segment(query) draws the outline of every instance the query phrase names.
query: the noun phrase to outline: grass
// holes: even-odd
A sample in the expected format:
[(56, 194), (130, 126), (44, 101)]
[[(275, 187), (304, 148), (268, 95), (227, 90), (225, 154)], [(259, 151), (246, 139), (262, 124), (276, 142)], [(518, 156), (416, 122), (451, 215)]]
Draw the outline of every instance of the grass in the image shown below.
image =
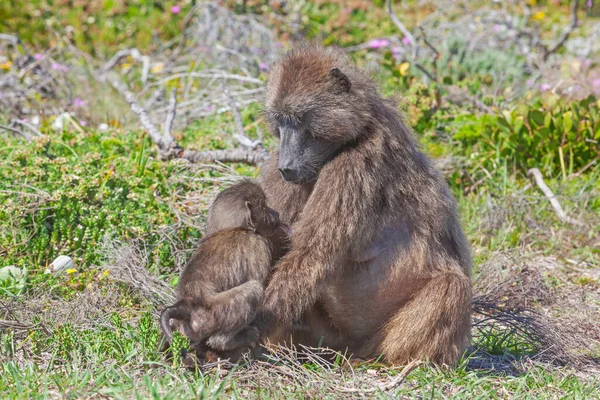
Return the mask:
[[(0, 195), (4, 203), (0, 245), (5, 260), (27, 270), (25, 285), (4, 281), (2, 302), (27, 323), (20, 329), (1, 329), (0, 397), (54, 397), (61, 394), (74, 398), (99, 396), (148, 398), (215, 397), (221, 392), (233, 397), (303, 397), (307, 393), (327, 397), (339, 396), (331, 387), (344, 369), (336, 365), (333, 372), (318, 365), (294, 366), (294, 375), (299, 367), (317, 372), (309, 391), (299, 374), (289, 384), (279, 385), (277, 380), (286, 378), (263, 364), (231, 371), (211, 369), (199, 374), (186, 371), (156, 349), (159, 333), (156, 304), (131, 287), (124, 285), (105, 272), (109, 255), (102, 251), (102, 239), (107, 236), (123, 240), (141, 240), (148, 254), (147, 269), (163, 281), (176, 283), (177, 270), (201, 234), (201, 226), (209, 199), (238, 172), (255, 177), (255, 168), (221, 169), (154, 160), (155, 151), (140, 132), (117, 130), (106, 133), (46, 132), (46, 137), (31, 143), (6, 138), (0, 167)], [(598, 270), (598, 223), (592, 224), (591, 232), (577, 231), (557, 220), (546, 199), (523, 179), (497, 177), (485, 183), (479, 191), (465, 195), (456, 187), (461, 214), (479, 266), (498, 252), (519, 249), (525, 253), (537, 253), (582, 261), (590, 271)], [(509, 332), (482, 332), (475, 341), (477, 347), (497, 358), (497, 364), (513, 363), (523, 370), (514, 376), (488, 369), (479, 370), (467, 359), (455, 370), (421, 367), (412, 372), (397, 390), (396, 396), (493, 398), (498, 397), (587, 398), (600, 389), (597, 378), (577, 376), (573, 369), (549, 367), (527, 361), (533, 349)], [(598, 183), (596, 172), (577, 179), (548, 181), (558, 194), (567, 212), (589, 222), (598, 220)], [(58, 254), (69, 254), (76, 260), (76, 273), (44, 274), (45, 266)], [(571, 281), (597, 292), (598, 280), (579, 272)], [(374, 367), (382, 377), (399, 371), (370, 366), (356, 368), (355, 375), (370, 378)], [(177, 216), (186, 215), (193, 225), (180, 224)], [(199, 130), (194, 133), (201, 140), (206, 134)], [(476, 281), (482, 278), (476, 268)], [(220, 116), (216, 123), (227, 123)]]

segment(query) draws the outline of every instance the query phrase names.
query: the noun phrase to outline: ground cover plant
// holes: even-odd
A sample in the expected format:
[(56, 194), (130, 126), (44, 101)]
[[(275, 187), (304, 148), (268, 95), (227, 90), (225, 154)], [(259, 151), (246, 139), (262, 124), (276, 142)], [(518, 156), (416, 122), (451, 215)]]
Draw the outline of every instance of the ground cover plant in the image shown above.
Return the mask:
[[(547, 1), (503, 4), (407, 1), (392, 5), (386, 1), (242, 2), (35, 1), (23, 3), (10, 1), (0, 4), (0, 301), (0, 397), (87, 398), (347, 397), (594, 398), (600, 395), (600, 43), (600, 21), (596, 2)], [(425, 150), (444, 173), (456, 197), (474, 256), (474, 300), (473, 345), (455, 370), (418, 363), (391, 368), (374, 361), (356, 364), (342, 353), (330, 364), (310, 348), (272, 349), (271, 360), (250, 360), (238, 366), (216, 361), (194, 371), (185, 370), (176, 354), (187, 345), (182, 337), (176, 339), (170, 352), (158, 352), (160, 307), (171, 302), (178, 275), (204, 229), (207, 207), (217, 193), (241, 176), (257, 177), (260, 161), (277, 145), (261, 118), (260, 99), (273, 57), (299, 37), (347, 48), (357, 63), (371, 72), (386, 95), (394, 96)], [(537, 169), (551, 194), (543, 191), (533, 169)], [(52, 262), (62, 255), (73, 263)]]

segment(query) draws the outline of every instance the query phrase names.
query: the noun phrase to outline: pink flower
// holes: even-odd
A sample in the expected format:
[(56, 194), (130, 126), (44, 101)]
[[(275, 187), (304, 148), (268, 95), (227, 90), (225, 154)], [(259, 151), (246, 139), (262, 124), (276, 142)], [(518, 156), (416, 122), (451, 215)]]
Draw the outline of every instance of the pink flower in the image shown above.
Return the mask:
[(389, 40), (385, 39), (373, 39), (368, 43), (368, 47), (373, 49), (377, 49), (389, 46), (390, 44)]
[(38, 53), (35, 53), (34, 55), (34, 59), (40, 61), (38, 60), (42, 60), (44, 58), (42, 54)]
[(592, 8), (593, 5), (592, 0), (587, 0), (587, 4), (586, 2), (588, 8)]
[(87, 124), (88, 123), (84, 120), (80, 120), (79, 123), (81, 126), (85, 127)]
[(267, 71), (268, 69), (268, 65), (265, 63), (261, 62), (259, 65), (259, 68), (263, 71)]
[(502, 30), (502, 26), (499, 24), (494, 24), (493, 26), (493, 30), (496, 32), (500, 32)]
[(526, 85), (529, 87), (533, 86), (534, 82), (532, 79), (528, 79), (526, 82)]
[(592, 81), (592, 86), (596, 89), (600, 88), (600, 78), (597, 78)]
[(176, 5), (175, 5), (171, 7), (171, 12), (172, 14), (176, 14), (180, 13), (181, 9), (180, 6)]
[(540, 86), (540, 90), (543, 92), (545, 92), (551, 89), (551, 85), (546, 83), (545, 83)]
[(585, 59), (582, 64), (583, 64), (584, 69), (585, 68), (589, 68), (591, 64), (591, 61), (589, 59)]
[(87, 102), (78, 97), (76, 97), (73, 102), (73, 106), (76, 108), (80, 108), (84, 106), (85, 106), (86, 103)]
[(411, 43), (411, 39), (408, 37), (406, 36), (402, 38), (402, 43), (405, 45), (409, 45)]
[(51, 68), (59, 72), (66, 72), (68, 71), (68, 67), (64, 65), (54, 62), (51, 64)]

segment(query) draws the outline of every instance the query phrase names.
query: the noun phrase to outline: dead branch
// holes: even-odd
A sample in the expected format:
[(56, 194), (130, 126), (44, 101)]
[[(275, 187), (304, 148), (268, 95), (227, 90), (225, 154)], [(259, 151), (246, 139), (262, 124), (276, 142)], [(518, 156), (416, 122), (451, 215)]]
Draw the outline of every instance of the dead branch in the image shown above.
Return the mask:
[(239, 148), (234, 149), (222, 150), (193, 151), (195, 150), (184, 150), (180, 158), (185, 159), (193, 163), (208, 162), (224, 162), (243, 163), (251, 165), (259, 165), (270, 158), (270, 156), (267, 151), (249, 150)]
[(124, 97), (129, 104), (131, 109), (138, 117), (143, 127), (148, 133), (153, 141), (158, 147), (160, 152), (163, 156), (170, 155), (174, 151), (180, 152), (183, 149), (176, 143), (172, 137), (168, 136), (163, 136), (151, 120), (145, 109), (138, 104), (133, 93), (129, 90), (126, 84), (118, 78), (113, 78), (111, 81), (112, 86)]
[[(132, 110), (138, 117), (142, 125), (158, 148), (160, 158), (166, 160), (174, 158), (183, 158), (193, 163), (202, 162), (236, 162), (257, 165), (269, 158), (269, 154), (263, 149), (254, 149), (250, 150), (236, 149), (226, 150), (204, 151), (184, 150), (176, 141), (172, 136), (170, 130), (164, 134), (160, 132), (151, 120), (146, 110), (137, 103), (135, 96), (120, 79), (116, 78), (111, 80), (112, 86), (126, 99)], [(174, 119), (176, 103), (172, 95), (170, 103), (173, 105), (173, 117)]]
[(577, 12), (578, 6), (578, 0), (572, 0), (570, 7), (570, 23), (564, 31), (555, 44), (551, 46), (546, 48), (544, 55), (544, 60), (546, 60), (549, 56), (557, 51), (566, 41), (570, 35), (577, 26), (578, 22)]
[(30, 136), (24, 132), (21, 131), (17, 129), (10, 127), (11, 126), (0, 125), (0, 129), (3, 129), (7, 131), (12, 132), (23, 137), (28, 141), (30, 141), (32, 140), (31, 136)]
[(150, 56), (142, 56), (139, 50), (135, 48), (119, 50), (102, 68), (102, 71), (106, 73), (113, 68), (124, 58), (129, 56), (137, 61), (142, 62), (143, 66), (141, 78), (142, 85), (146, 83), (150, 69)]
[(28, 128), (32, 131), (38, 136), (40, 137), (44, 135), (37, 129), (32, 125), (22, 120), (18, 119), (12, 119), (11, 122), (11, 124), (19, 124), (24, 126)]
[(29, 49), (27, 47), (22, 41), (20, 38), (14, 35), (0, 33), (0, 40), (2, 40), (10, 42), (13, 46), (17, 46), (17, 45), (21, 46), (27, 55), (30, 55)]
[(171, 137), (172, 126), (176, 115), (176, 108), (177, 104), (176, 97), (176, 88), (173, 88), (170, 95), (169, 104), (168, 110), (163, 129), (163, 135), (166, 137)]
[(412, 34), (400, 20), (394, 12), (391, 5), (391, 0), (386, 0), (386, 10), (392, 21), (396, 26), (410, 41), (413, 51), (412, 58), (416, 60), (418, 49), (418, 44)]
[(541, 190), (550, 202), (556, 214), (561, 221), (574, 225), (579, 226), (585, 226), (585, 224), (566, 215), (560, 204), (551, 190), (546, 184), (541, 173), (539, 169), (533, 168), (528, 171), (528, 176), (533, 176), (537, 185)]
[(233, 114), (237, 132), (234, 136), (239, 143), (243, 146), (252, 149), (256, 149), (265, 152), (265, 149), (263, 148), (260, 140), (254, 141), (247, 136), (246, 136), (242, 118), (238, 108), (233, 98), (225, 87), (223, 87), (223, 91), (229, 103), (231, 110)]

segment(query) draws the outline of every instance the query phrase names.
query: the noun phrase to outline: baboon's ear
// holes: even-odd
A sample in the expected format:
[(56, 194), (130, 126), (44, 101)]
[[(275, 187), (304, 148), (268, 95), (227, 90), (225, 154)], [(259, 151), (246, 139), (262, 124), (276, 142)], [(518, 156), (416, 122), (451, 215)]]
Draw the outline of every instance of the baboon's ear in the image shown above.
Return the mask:
[(254, 219), (252, 213), (252, 204), (248, 201), (245, 202), (246, 210), (246, 215), (245, 219), (246, 221), (247, 227), (249, 230), (256, 231), (256, 228), (254, 223)]
[(351, 82), (347, 75), (346, 75), (338, 68), (332, 68), (329, 72), (329, 76), (335, 83), (336, 87), (338, 87), (344, 92), (348, 92), (351, 88)]

